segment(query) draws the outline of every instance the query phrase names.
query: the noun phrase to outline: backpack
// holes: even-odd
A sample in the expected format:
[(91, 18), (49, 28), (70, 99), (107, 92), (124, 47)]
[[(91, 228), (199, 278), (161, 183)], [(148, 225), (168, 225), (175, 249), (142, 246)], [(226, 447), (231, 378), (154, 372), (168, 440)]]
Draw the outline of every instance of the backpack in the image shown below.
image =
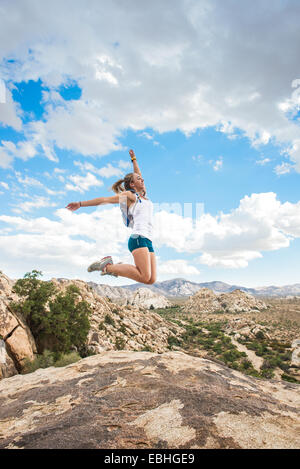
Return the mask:
[(131, 189), (130, 190), (131, 192), (136, 194), (136, 200), (133, 205), (131, 209), (131, 213), (128, 213), (127, 199), (126, 195), (125, 197), (120, 196), (119, 203), (123, 221), (126, 227), (128, 227), (132, 228), (133, 226), (133, 212), (137, 203), (142, 203), (141, 199), (139, 195), (135, 190)]

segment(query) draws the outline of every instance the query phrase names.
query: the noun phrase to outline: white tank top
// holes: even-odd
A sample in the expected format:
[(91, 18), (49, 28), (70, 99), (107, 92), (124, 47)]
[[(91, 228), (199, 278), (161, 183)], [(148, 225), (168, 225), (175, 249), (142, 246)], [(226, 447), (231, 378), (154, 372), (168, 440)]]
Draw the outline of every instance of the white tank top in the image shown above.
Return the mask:
[(128, 210), (129, 213), (132, 214), (133, 218), (132, 234), (136, 234), (147, 238), (152, 240), (153, 234), (153, 203), (148, 199), (139, 198), (136, 203), (131, 204)]

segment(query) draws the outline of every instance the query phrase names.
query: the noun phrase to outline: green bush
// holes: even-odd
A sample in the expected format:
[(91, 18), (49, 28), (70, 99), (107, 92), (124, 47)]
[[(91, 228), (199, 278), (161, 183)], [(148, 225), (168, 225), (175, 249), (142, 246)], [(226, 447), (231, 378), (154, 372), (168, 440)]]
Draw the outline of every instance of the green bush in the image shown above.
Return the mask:
[(258, 331), (255, 335), (255, 337), (259, 340), (263, 340), (265, 337), (264, 333), (262, 331)]
[(123, 350), (125, 346), (125, 340), (123, 338), (117, 337), (115, 343), (117, 350)]
[(57, 367), (63, 367), (76, 362), (80, 360), (81, 358), (82, 357), (78, 354), (79, 353), (74, 351), (67, 354), (62, 354), (62, 356), (55, 362), (54, 366)]
[(82, 358), (77, 352), (71, 352), (67, 354), (63, 354), (55, 352), (50, 352), (52, 351), (46, 349), (43, 353), (39, 355), (32, 361), (26, 359), (24, 367), (21, 374), (26, 374), (31, 373), (41, 368), (47, 368), (53, 366), (57, 367), (61, 367), (66, 366), (72, 363), (76, 362)]
[(243, 353), (233, 349), (231, 350), (229, 350), (222, 354), (222, 358), (226, 361), (224, 362), (232, 362), (239, 358), (243, 356), (245, 356), (241, 354)]
[(115, 323), (113, 318), (108, 314), (107, 313), (104, 319), (104, 322), (110, 325), (115, 326)]
[(153, 352), (153, 350), (149, 345), (145, 345), (141, 351), (152, 352)]
[(167, 339), (169, 347), (171, 348), (173, 346), (180, 346), (181, 344), (181, 342), (176, 336), (170, 335)]
[(293, 383), (298, 383), (299, 381), (295, 378), (289, 375), (284, 373), (285, 374), (282, 374), (281, 378), (286, 381)]
[(241, 368), (244, 370), (246, 370), (252, 367), (253, 367), (252, 362), (250, 360), (246, 359), (245, 359), (243, 360), (242, 360), (241, 364)]
[(272, 369), (262, 369), (262, 368), (261, 366), (261, 371), (260, 373), (261, 377), (265, 378), (270, 379), (274, 377), (274, 373)]
[(51, 282), (43, 282), (37, 278), (43, 274), (40, 271), (34, 270), (30, 273), (26, 273), (23, 279), (18, 279), (13, 288), (13, 291), (23, 299), (17, 302), (13, 302), (9, 305), (13, 312), (22, 314), (27, 324), (34, 336), (36, 338), (44, 328), (43, 319), (47, 314), (47, 310), (46, 306), (49, 300), (57, 291), (53, 283)]
[(24, 318), (33, 335), (36, 342), (39, 354), (41, 354), (47, 349), (53, 352), (67, 353), (71, 351), (72, 346), (76, 346), (78, 352), (85, 345), (89, 329), (90, 329), (89, 316), (91, 313), (91, 309), (86, 301), (78, 301), (78, 297), (80, 293), (79, 289), (74, 285), (69, 285), (64, 293), (59, 293), (52, 282), (45, 282), (38, 279), (42, 274), (38, 270), (34, 270), (30, 273), (26, 273), (23, 279), (19, 279), (15, 284), (13, 290), (22, 298), (17, 302), (12, 303), (11, 307), (14, 312), (21, 314)]
[(127, 335), (127, 330), (124, 324), (121, 324), (120, 328), (117, 330), (119, 331), (125, 335)]

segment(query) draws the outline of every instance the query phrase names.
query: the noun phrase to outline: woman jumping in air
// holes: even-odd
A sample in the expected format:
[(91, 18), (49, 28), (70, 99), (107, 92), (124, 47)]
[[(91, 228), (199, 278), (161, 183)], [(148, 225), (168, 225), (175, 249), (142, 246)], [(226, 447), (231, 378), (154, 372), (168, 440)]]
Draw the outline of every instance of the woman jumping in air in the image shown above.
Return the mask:
[(129, 151), (133, 165), (134, 172), (128, 174), (122, 179), (113, 184), (112, 189), (117, 195), (110, 197), (102, 197), (86, 201), (76, 202), (69, 203), (66, 208), (74, 212), (81, 207), (96, 206), (106, 204), (120, 204), (120, 206), (125, 224), (133, 229), (128, 242), (128, 247), (133, 256), (135, 265), (125, 264), (113, 264), (112, 257), (107, 256), (95, 262), (88, 267), (88, 272), (97, 271), (101, 271), (101, 275), (108, 275), (125, 277), (146, 284), (153, 284), (156, 280), (156, 259), (152, 244), (153, 224), (153, 204), (146, 196), (146, 191), (143, 179), (133, 150)]

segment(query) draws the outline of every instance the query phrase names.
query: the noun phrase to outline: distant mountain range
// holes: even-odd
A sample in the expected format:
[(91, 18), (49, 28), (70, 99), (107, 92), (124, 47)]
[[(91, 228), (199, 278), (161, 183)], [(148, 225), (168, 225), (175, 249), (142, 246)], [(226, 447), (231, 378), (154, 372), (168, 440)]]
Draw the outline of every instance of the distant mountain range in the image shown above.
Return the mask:
[(91, 286), (97, 290), (100, 295), (111, 297), (121, 297), (125, 298), (131, 296), (134, 291), (141, 287), (148, 288), (159, 295), (163, 295), (167, 297), (187, 297), (196, 293), (199, 289), (204, 288), (210, 289), (215, 293), (227, 293), (237, 289), (246, 292), (255, 296), (278, 297), (293, 296), (300, 295), (300, 283), (292, 285), (283, 286), (279, 287), (275, 286), (251, 288), (244, 287), (239, 285), (232, 285), (219, 281), (200, 283), (193, 282), (180, 278), (158, 282), (152, 285), (143, 285), (139, 283), (117, 287), (113, 287), (103, 284), (96, 284), (92, 282), (88, 282)]

